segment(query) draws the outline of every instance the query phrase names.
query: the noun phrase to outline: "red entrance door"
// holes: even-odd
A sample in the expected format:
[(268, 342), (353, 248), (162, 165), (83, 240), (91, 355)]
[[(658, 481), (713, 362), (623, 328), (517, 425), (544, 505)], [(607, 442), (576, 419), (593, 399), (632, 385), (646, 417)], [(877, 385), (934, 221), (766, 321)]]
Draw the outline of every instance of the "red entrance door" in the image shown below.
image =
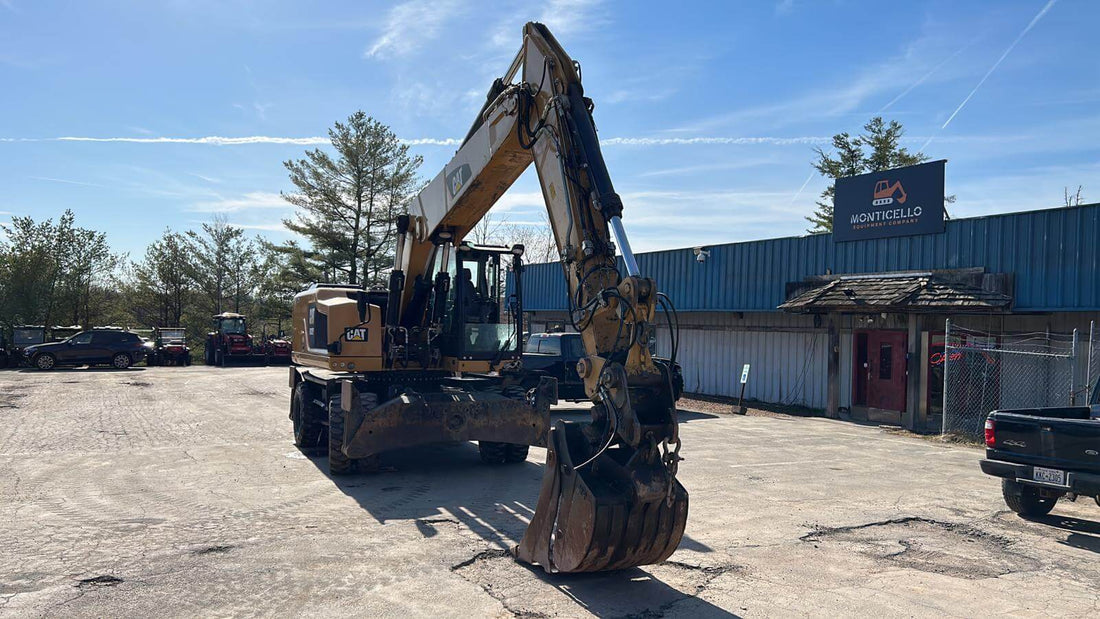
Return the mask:
[(874, 408), (897, 411), (904, 411), (906, 404), (906, 355), (907, 333), (897, 331), (869, 331), (867, 335), (867, 405)]

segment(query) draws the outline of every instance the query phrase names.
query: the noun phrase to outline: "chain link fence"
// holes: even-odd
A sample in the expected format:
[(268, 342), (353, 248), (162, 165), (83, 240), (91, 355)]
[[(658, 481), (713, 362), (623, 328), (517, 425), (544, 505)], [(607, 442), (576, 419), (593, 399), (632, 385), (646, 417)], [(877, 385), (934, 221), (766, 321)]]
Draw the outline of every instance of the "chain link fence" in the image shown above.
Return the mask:
[(1070, 333), (992, 333), (962, 328), (954, 325), (948, 319), (944, 345), (944, 393), (942, 432), (980, 438), (983, 434), (985, 418), (990, 411), (1011, 408), (1030, 408), (1084, 404), (1088, 401), (1088, 387), (1097, 375), (1100, 346), (1093, 346), (1090, 328), (1083, 338), (1076, 329)]

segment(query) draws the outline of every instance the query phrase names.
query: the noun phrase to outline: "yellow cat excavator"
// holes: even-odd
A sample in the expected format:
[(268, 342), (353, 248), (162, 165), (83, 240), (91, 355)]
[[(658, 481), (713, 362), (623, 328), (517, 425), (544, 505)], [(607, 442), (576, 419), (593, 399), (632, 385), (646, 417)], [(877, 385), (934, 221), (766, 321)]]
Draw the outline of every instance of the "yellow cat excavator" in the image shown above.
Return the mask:
[[(316, 285), (295, 297), (293, 347), (291, 417), (298, 446), (326, 450), (333, 475), (377, 467), (381, 453), (424, 443), (476, 440), (486, 463), (524, 462), (530, 444), (548, 448), (545, 470), (535, 512), (514, 556), (554, 573), (619, 569), (663, 561), (678, 547), (689, 510), (687, 493), (677, 479), (680, 445), (669, 362), (652, 358), (650, 349), (660, 306), (676, 349), (675, 309), (653, 280), (641, 275), (621, 222), (623, 207), (605, 166), (592, 117), (593, 102), (583, 95), (580, 69), (542, 23), (527, 23), (522, 46), (505, 75), (494, 81), (481, 110), (453, 160), (409, 203), (408, 214), (398, 218), (395, 262), (387, 287), (365, 290), (356, 286)], [(480, 246), (464, 239), (531, 163), (535, 164), (569, 292), (570, 321), (581, 335), (586, 354), (576, 368), (593, 403), (590, 422), (563, 421), (550, 428), (549, 406), (557, 400), (555, 379), (542, 377), (533, 389), (521, 366), (523, 246)], [(513, 279), (508, 297), (504, 294), (505, 268), (510, 266)]]

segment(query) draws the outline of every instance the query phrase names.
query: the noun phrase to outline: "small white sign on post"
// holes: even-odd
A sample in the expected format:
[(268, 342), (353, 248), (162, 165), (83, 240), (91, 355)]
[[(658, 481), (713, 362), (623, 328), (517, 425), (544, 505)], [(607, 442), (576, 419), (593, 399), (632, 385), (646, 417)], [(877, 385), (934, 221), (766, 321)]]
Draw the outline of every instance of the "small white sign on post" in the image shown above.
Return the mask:
[(734, 412), (741, 415), (745, 415), (747, 411), (743, 404), (745, 389), (747, 383), (750, 370), (750, 364), (746, 363), (743, 367), (740, 383), (741, 387), (737, 407)]

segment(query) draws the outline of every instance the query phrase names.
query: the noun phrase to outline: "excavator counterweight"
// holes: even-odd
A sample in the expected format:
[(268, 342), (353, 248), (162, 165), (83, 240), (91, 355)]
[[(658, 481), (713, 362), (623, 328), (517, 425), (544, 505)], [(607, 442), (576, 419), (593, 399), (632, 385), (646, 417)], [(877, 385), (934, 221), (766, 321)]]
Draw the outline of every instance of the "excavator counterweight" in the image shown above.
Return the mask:
[[(580, 69), (542, 23), (525, 25), (522, 45), (506, 74), (493, 82), (483, 106), (457, 153), (414, 199), (397, 223), (396, 258), (387, 287), (376, 290), (331, 286), (304, 291), (295, 301), (294, 361), (322, 371), (291, 369), (292, 416), (298, 445), (327, 444), (331, 471), (348, 472), (356, 461), (375, 467), (380, 451), (440, 440), (478, 440), (486, 463), (523, 461), (529, 444), (548, 447), (541, 490), (531, 522), (513, 555), (550, 572), (580, 572), (618, 569), (664, 561), (678, 546), (686, 524), (689, 496), (677, 479), (680, 445), (670, 368), (674, 366), (679, 333), (671, 300), (641, 273), (622, 224), (623, 207), (602, 156), (593, 118), (594, 103), (584, 95)], [(556, 382), (544, 376), (534, 389), (522, 370), (522, 246), (492, 248), (468, 244), (464, 239), (527, 167), (534, 163), (569, 293), (569, 318), (586, 351), (576, 367), (592, 404), (590, 421), (549, 424), (549, 404), (556, 401)], [(670, 364), (655, 362), (649, 348), (663, 314), (671, 344)], [(501, 258), (512, 254), (512, 293), (503, 304)]]

